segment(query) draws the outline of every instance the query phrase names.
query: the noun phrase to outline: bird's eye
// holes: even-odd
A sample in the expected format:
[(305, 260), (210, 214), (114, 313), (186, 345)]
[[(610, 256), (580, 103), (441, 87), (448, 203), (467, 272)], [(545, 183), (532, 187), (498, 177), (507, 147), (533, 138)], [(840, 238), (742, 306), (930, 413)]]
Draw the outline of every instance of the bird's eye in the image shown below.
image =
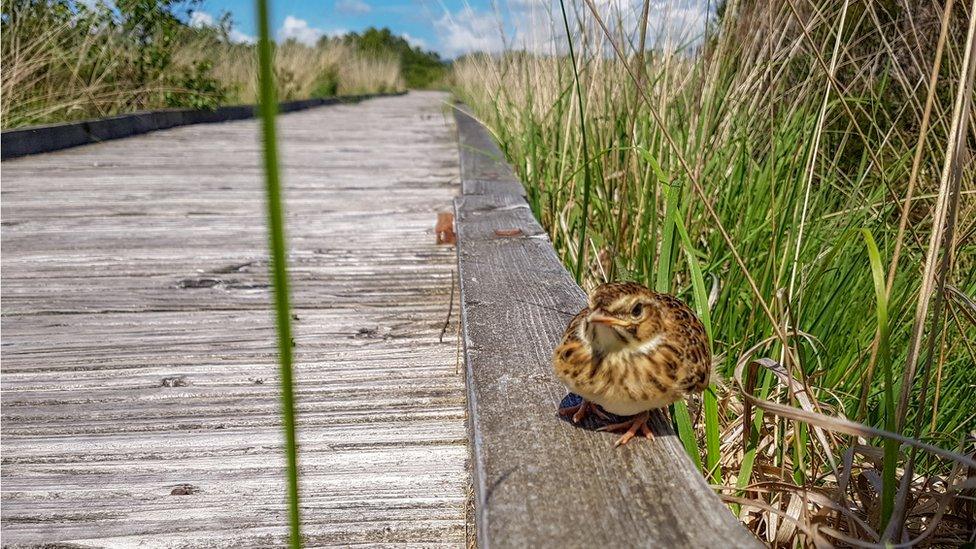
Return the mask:
[(634, 317), (639, 317), (641, 316), (643, 311), (643, 307), (641, 303), (636, 303), (633, 307), (631, 311), (631, 315)]

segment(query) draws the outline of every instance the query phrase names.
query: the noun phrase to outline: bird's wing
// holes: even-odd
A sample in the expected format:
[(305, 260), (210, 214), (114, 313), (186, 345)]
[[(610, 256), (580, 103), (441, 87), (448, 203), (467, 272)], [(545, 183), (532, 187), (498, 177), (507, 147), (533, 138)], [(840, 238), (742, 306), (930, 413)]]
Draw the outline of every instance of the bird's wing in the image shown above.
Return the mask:
[(584, 308), (571, 320), (564, 333), (562, 340), (555, 350), (553, 356), (553, 366), (558, 376), (565, 380), (572, 377), (577, 377), (579, 368), (592, 362), (592, 354), (588, 343), (580, 337), (580, 331), (585, 319), (589, 314), (589, 308)]
[(579, 334), (581, 326), (588, 315), (590, 311), (589, 308), (584, 308), (576, 315), (573, 318), (568, 325), (563, 336), (562, 343), (569, 341), (575, 341), (582, 342)]
[(701, 392), (708, 386), (711, 375), (712, 366), (706, 330), (692, 309), (679, 299), (665, 294), (658, 294), (658, 298), (666, 312), (665, 328), (668, 340), (673, 343), (672, 347), (680, 362), (677, 384), (679, 389), (686, 393)]
[(685, 375), (681, 382), (682, 389), (687, 393), (704, 391), (710, 380), (712, 367), (710, 355), (705, 337), (700, 337), (688, 342), (685, 347), (683, 354), (683, 360), (687, 367)]

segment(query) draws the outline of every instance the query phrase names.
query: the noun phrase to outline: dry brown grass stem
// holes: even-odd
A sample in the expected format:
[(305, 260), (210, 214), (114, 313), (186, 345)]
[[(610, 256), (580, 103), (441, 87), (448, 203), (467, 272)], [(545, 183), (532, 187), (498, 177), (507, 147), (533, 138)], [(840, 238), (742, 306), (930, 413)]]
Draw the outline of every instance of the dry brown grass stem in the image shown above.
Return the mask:
[[(697, 178), (684, 157), (684, 152), (677, 145), (664, 121), (649, 96), (645, 86), (639, 84), (636, 89), (646, 104), (655, 122), (692, 185), (695, 192), (718, 229), (734, 259), (746, 278), (754, 295), (786, 349), (790, 349), (789, 340), (759, 289), (748, 268), (738, 252), (735, 244), (715, 210)], [(592, 0), (584, 0), (591, 12), (605, 34), (609, 43), (630, 77), (636, 85), (639, 81), (627, 62), (627, 58), (616, 42), (612, 40), (612, 35), (601, 17), (597, 8)]]
[(830, 416), (809, 410), (801, 409), (756, 397), (752, 393), (752, 389), (746, 387), (742, 381), (745, 369), (762, 367), (774, 372), (781, 379), (788, 374), (776, 361), (768, 358), (752, 359), (748, 353), (739, 360), (734, 377), (745, 402), (752, 406), (760, 408), (775, 415), (826, 429), (830, 431), (866, 439), (877, 437), (891, 439), (958, 463), (964, 466), (976, 469), (976, 459), (957, 452), (944, 449), (909, 437), (842, 418)]
[(947, 263), (943, 263), (941, 270), (937, 264), (945, 238), (951, 247), (954, 219), (947, 218), (951, 203), (953, 209), (958, 208), (959, 192), (962, 175), (961, 161), (965, 148), (971, 113), (968, 107), (971, 103), (976, 69), (976, 43), (973, 38), (976, 31), (976, 0), (973, 0), (971, 7), (964, 57), (960, 70), (960, 75), (946, 148), (945, 157), (929, 241), (917, 303), (915, 316), (896, 414), (898, 430), (904, 426), (908, 403), (921, 349), (921, 343), (929, 313), (929, 307), (935, 288), (936, 275), (941, 274), (941, 282), (944, 286)]

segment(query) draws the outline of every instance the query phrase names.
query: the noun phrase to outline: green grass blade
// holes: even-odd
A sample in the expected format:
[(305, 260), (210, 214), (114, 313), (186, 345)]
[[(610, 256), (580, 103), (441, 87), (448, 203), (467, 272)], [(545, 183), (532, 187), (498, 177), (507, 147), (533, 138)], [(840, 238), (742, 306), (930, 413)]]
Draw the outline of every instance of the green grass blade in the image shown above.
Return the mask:
[(679, 193), (675, 185), (665, 184), (665, 193), (666, 205), (665, 222), (662, 228), (661, 248), (658, 260), (655, 284), (656, 291), (669, 294), (671, 286), (671, 274), (673, 270), (673, 265), (675, 245), (675, 212), (678, 208)]
[(687, 406), (684, 401), (678, 401), (673, 406), (672, 413), (678, 432), (678, 434), (683, 446), (698, 469), (702, 470), (702, 463), (696, 440), (695, 433)]
[(584, 182), (582, 209), (580, 221), (580, 232), (577, 253), (577, 258), (574, 275), (577, 283), (581, 282), (582, 270), (585, 260), (584, 256), (592, 180), (588, 158), (587, 133), (585, 123), (585, 112), (574, 46), (565, 8), (564, 0), (560, 0), (560, 4), (574, 76), (579, 114), (579, 122), (581, 137), (581, 144), (583, 156)]
[[(879, 338), (878, 361), (884, 376), (884, 391), (885, 429), (896, 433), (892, 368), (889, 343), (888, 301), (880, 252), (870, 230), (864, 228), (861, 232), (867, 247), (877, 302), (876, 306)], [(879, 519), (879, 532), (885, 530), (893, 512), (895, 494), (897, 489), (896, 470), (898, 455), (898, 442), (887, 438), (884, 442), (884, 456), (882, 478), (882, 492), (881, 511)]]
[(301, 546), (296, 434), (292, 369), (292, 342), (283, 209), (280, 188), (275, 119), (277, 112), (277, 103), (272, 70), (273, 56), (270, 35), (267, 0), (257, 0), (256, 6), (259, 30), (260, 106), (261, 114), (267, 200), (267, 209), (271, 254), (271, 273), (273, 282), (280, 367), (281, 399), (286, 452), (290, 527), (290, 546), (296, 549)]
[[(678, 201), (680, 197), (679, 188), (675, 185), (665, 184), (666, 209), (665, 220), (662, 230), (661, 252), (658, 257), (657, 269), (654, 287), (657, 292), (670, 293), (675, 241), (675, 222), (679, 208)], [(701, 458), (697, 444), (697, 439), (685, 401), (678, 401), (672, 407), (672, 412), (679, 437), (685, 449), (699, 470), (703, 470)], [(650, 162), (660, 181), (667, 182), (659, 165), (650, 153), (642, 150), (642, 156)]]
[(712, 483), (717, 484), (722, 484), (722, 476), (719, 468), (720, 450), (720, 439), (718, 417), (718, 401), (714, 386), (709, 386), (703, 394), (703, 399), (704, 417), (706, 432), (706, 470)]
[[(682, 216), (678, 208), (673, 208), (670, 225), (676, 230), (680, 238), (691, 275), (694, 299), (694, 307), (705, 328), (708, 339), (710, 354), (712, 345), (712, 326), (710, 312), (708, 305), (708, 293), (706, 289), (702, 271), (695, 253), (695, 249), (682, 220)], [(720, 457), (720, 442), (717, 395), (711, 385), (703, 394), (703, 403), (706, 434), (706, 450), (705, 471), (709, 474), (711, 482), (718, 484), (722, 482), (721, 474), (718, 467)]]
[[(675, 234), (675, 218), (679, 193), (674, 185), (666, 185), (666, 209), (665, 222), (662, 229), (663, 235), (660, 253), (658, 259), (658, 266), (655, 284), (655, 290), (664, 293), (670, 292)], [(679, 401), (672, 405), (672, 412), (679, 436), (685, 449), (699, 470), (703, 469), (695, 433), (685, 401)]]
[(681, 241), (691, 275), (695, 309), (705, 328), (710, 348), (712, 343), (712, 328), (710, 312), (708, 305), (708, 291), (705, 285), (702, 271), (695, 253), (695, 249), (682, 220), (680, 212), (676, 208), (671, 215), (671, 222)]

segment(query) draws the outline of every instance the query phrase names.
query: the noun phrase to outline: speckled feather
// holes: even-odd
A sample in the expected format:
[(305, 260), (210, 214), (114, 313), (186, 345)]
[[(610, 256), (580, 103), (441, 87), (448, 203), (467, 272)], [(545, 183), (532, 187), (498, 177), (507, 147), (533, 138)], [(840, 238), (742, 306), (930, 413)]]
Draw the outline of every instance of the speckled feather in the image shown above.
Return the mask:
[[(630, 415), (666, 406), (689, 394), (703, 391), (708, 384), (711, 371), (711, 360), (704, 327), (691, 309), (676, 297), (651, 291), (635, 282), (602, 284), (590, 294), (589, 307), (585, 308), (572, 319), (553, 357), (554, 370), (561, 381), (573, 392), (615, 414)], [(587, 320), (593, 311), (608, 312), (622, 323), (611, 331), (597, 333), (595, 325)], [(633, 311), (638, 302), (642, 306), (641, 317), (629, 316), (620, 312)]]

